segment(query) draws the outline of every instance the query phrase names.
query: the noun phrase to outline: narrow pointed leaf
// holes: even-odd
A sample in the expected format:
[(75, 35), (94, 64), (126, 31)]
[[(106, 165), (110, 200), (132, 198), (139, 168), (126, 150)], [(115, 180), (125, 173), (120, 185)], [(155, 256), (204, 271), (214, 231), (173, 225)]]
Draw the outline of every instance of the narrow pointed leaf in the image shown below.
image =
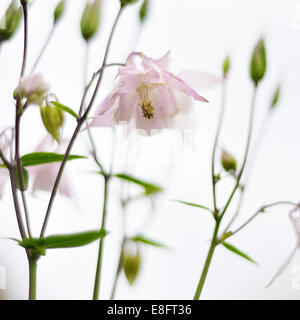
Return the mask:
[(132, 241), (145, 244), (153, 246), (162, 248), (166, 248), (166, 246), (162, 244), (146, 238), (142, 236), (138, 236), (140, 235), (136, 236), (130, 239), (132, 240)]
[(238, 255), (251, 262), (255, 264), (257, 264), (256, 262), (245, 253), (241, 251), (231, 244), (227, 243), (228, 242), (224, 242), (222, 243), (225, 248)]
[(162, 192), (163, 190), (162, 188), (158, 186), (142, 180), (136, 178), (127, 174), (120, 173), (114, 175), (120, 179), (133, 183), (139, 185), (144, 188), (146, 196), (154, 193)]
[(51, 105), (52, 104), (63, 111), (67, 112), (68, 113), (77, 119), (78, 119), (78, 114), (70, 108), (56, 101), (51, 101)]
[(208, 208), (208, 207), (193, 203), (189, 202), (187, 202), (179, 200), (173, 200), (175, 201), (182, 204), (186, 205), (200, 208), (210, 212), (214, 212), (212, 210)]
[[(36, 153), (32, 153), (22, 156), (21, 159), (22, 164), (24, 167), (33, 166), (50, 163), (63, 161), (64, 155), (62, 154), (43, 152), (34, 152)], [(85, 156), (75, 155), (71, 155), (68, 157), (68, 161), (78, 159), (83, 159), (87, 158)]]

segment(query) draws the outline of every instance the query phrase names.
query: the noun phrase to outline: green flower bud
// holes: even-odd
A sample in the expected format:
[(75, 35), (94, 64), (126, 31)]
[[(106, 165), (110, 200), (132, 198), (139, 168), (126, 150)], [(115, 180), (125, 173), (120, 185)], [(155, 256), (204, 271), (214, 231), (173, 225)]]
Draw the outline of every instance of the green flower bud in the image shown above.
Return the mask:
[(267, 63), (266, 56), (266, 52), (265, 48), (264, 41), (263, 39), (260, 39), (255, 47), (255, 48), (252, 55), (250, 66), (250, 72), (251, 78), (254, 82), (255, 86), (257, 86), (260, 80), (261, 81), (262, 80), (266, 71)]
[(231, 63), (230, 58), (231, 57), (227, 56), (224, 61), (223, 64), (223, 76), (226, 77), (229, 70), (231, 66)]
[(98, 29), (99, 25), (100, 17), (100, 0), (95, 0), (91, 1), (87, 1), (85, 8), (82, 15), (81, 22), (81, 33), (84, 39), (87, 41), (93, 37), (96, 33)]
[(279, 85), (276, 89), (272, 98), (271, 107), (270, 105), (270, 110), (273, 110), (276, 106), (280, 97), (280, 89)]
[(4, 16), (2, 18), (0, 22), (0, 42), (6, 40), (10, 39), (13, 36), (17, 29), (19, 25), (22, 15), (22, 9), (19, 5), (18, 7), (15, 0), (12, 0), (10, 5), (7, 9)]
[(134, 284), (135, 281), (139, 273), (140, 269), (141, 262), (141, 258), (139, 253), (138, 246), (136, 246), (136, 252), (133, 253), (130, 249), (130, 251), (125, 249), (123, 252), (123, 266), (125, 275), (130, 285)]
[(123, 7), (129, 4), (132, 4), (138, 1), (139, 0), (120, 0), (121, 4), (121, 7)]
[(221, 162), (222, 166), (226, 172), (236, 172), (237, 168), (237, 162), (235, 158), (229, 153), (227, 151), (223, 150), (221, 158)]
[(61, 17), (64, 12), (65, 6), (65, 0), (61, 0), (57, 5), (54, 11), (54, 23), (56, 23)]
[(148, 9), (149, 5), (148, 0), (144, 0), (144, 1), (140, 9), (139, 13), (140, 21), (143, 22), (147, 16), (148, 14)]
[(45, 128), (52, 137), (58, 142), (60, 141), (60, 129), (62, 126), (64, 122), (64, 117), (63, 113), (61, 109), (48, 102), (47, 102), (45, 107), (40, 107), (41, 117)]
[[(22, 166), (21, 170), (23, 177), (21, 178), (24, 178), (20, 181), (19, 177), (18, 170), (16, 170), (16, 183), (17, 189), (18, 189), (22, 191), (26, 191), (28, 189), (29, 179), (29, 175), (27, 170), (23, 167)], [(22, 180), (23, 184), (23, 186), (21, 183)], [(21, 184), (22, 186), (23, 188), (21, 188)]]

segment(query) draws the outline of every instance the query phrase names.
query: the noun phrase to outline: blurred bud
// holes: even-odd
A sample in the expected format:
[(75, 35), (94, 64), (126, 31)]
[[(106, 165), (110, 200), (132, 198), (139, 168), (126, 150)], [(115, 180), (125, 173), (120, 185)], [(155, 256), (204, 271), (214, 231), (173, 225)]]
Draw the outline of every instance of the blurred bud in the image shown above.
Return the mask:
[(124, 272), (128, 281), (128, 282), (131, 286), (135, 281), (139, 273), (140, 269), (141, 261), (141, 257), (140, 257), (138, 245), (135, 244), (135, 248), (129, 248), (132, 250), (130, 250), (125, 248), (123, 252), (123, 264)]
[(132, 4), (138, 1), (139, 0), (120, 0), (121, 4), (121, 7), (123, 7), (127, 5)]
[(27, 98), (28, 103), (37, 104), (39, 105), (43, 103), (46, 98), (47, 95), (50, 88), (49, 84), (45, 82), (43, 77), (42, 74), (36, 74), (32, 76), (22, 77), (21, 79), (18, 87), (14, 92), (14, 97)]
[(270, 105), (270, 110), (273, 110), (276, 106), (280, 97), (280, 89), (279, 85), (276, 89), (272, 98), (271, 107)]
[(139, 13), (140, 21), (143, 22), (144, 22), (144, 21), (148, 14), (148, 9), (149, 5), (148, 0), (144, 0), (144, 1), (140, 9)]
[(257, 86), (260, 80), (261, 81), (262, 80), (266, 71), (267, 64), (266, 57), (266, 52), (265, 48), (264, 41), (263, 39), (260, 39), (257, 44), (253, 52), (250, 65), (250, 72), (251, 78), (254, 82), (255, 86)]
[(231, 57), (227, 56), (224, 61), (223, 64), (223, 76), (226, 77), (229, 70), (231, 66), (231, 63), (230, 58)]
[(81, 33), (84, 39), (87, 41), (93, 37), (96, 33), (98, 29), (99, 25), (100, 17), (100, 0), (95, 0), (91, 1), (87, 1), (85, 8), (82, 15), (81, 22)]
[[(28, 171), (23, 167), (21, 168), (23, 179), (22, 178), (23, 186), (19, 178), (18, 170), (16, 170), (16, 185), (18, 189), (22, 191), (26, 191), (28, 189), (29, 177)], [(21, 184), (22, 186), (24, 188), (21, 188)]]
[(3, 41), (10, 39), (13, 36), (17, 29), (19, 25), (22, 14), (22, 7), (18, 6), (15, 0), (12, 0), (10, 5), (7, 9), (4, 15), (0, 21), (0, 42)]
[(54, 11), (54, 23), (56, 23), (61, 17), (64, 12), (65, 6), (65, 0), (61, 0), (57, 5)]
[(64, 116), (62, 110), (58, 108), (52, 104), (48, 102), (47, 102), (45, 107), (40, 107), (41, 116), (44, 126), (50, 135), (59, 143), (60, 141), (60, 129), (62, 126), (64, 122)]
[(226, 172), (234, 171), (234, 173), (237, 169), (237, 162), (235, 158), (229, 153), (227, 151), (223, 150), (221, 158), (221, 163), (223, 167)]

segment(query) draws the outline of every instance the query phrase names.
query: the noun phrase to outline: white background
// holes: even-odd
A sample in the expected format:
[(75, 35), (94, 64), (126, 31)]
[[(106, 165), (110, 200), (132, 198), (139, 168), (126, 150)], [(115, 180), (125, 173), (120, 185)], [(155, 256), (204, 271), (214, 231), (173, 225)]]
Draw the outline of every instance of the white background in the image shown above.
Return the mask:
[[(266, 0), (261, 1), (213, 0), (209, 1), (189, 0), (152, 0), (150, 17), (141, 31), (137, 15), (138, 5), (128, 7), (121, 19), (112, 45), (109, 62), (122, 62), (131, 51), (139, 49), (155, 59), (171, 49), (172, 71), (195, 69), (220, 75), (223, 58), (229, 53), (232, 60), (226, 116), (219, 148), (225, 147), (241, 161), (245, 144), (252, 87), (248, 74), (249, 59), (255, 43), (261, 35), (265, 38), (268, 57), (268, 72), (259, 90), (255, 128), (257, 132), (268, 108), (273, 91), (278, 83), (282, 83), (282, 99), (264, 132), (264, 138), (251, 179), (244, 208), (237, 225), (262, 205), (279, 200), (299, 201), (300, 180), (299, 123), (300, 107), (299, 75), (300, 65), (300, 1)], [(141, 202), (131, 206), (128, 223), (128, 235), (140, 232), (169, 246), (170, 250), (144, 248), (142, 271), (135, 285), (131, 288), (122, 276), (116, 298), (124, 299), (192, 299), (207, 251), (213, 225), (211, 217), (199, 210), (182, 206), (169, 200), (180, 199), (211, 206), (210, 157), (220, 103), (220, 88), (201, 93), (211, 101), (209, 105), (195, 103), (192, 116), (198, 127), (183, 146), (180, 133), (172, 131), (149, 138), (132, 139), (129, 150), (130, 172), (164, 186), (168, 190), (156, 201), (157, 210), (150, 224), (145, 226), (150, 208), (148, 203)], [(292, 288), (295, 267), (300, 263), (299, 252), (283, 275), (268, 289), (263, 288), (296, 243), (296, 236), (287, 215), (288, 207), (274, 208), (262, 215), (240, 234), (230, 241), (246, 252), (258, 262), (258, 266), (253, 265), (220, 247), (216, 251), (202, 297), (208, 299), (295, 299), (300, 297), (300, 291)], [(52, 85), (52, 89), (64, 104), (77, 109), (81, 98), (85, 47), (80, 35), (79, 23), (84, 1), (69, 0), (67, 10), (38, 69)], [(38, 278), (38, 299), (91, 299), (97, 250), (97, 243), (84, 248), (49, 252), (39, 261)], [(68, 171), (76, 197), (73, 202), (60, 196), (56, 201), (47, 232), (49, 234), (94, 229), (99, 226), (102, 201), (102, 179), (90, 172), (97, 169), (91, 160), (69, 164)], [(22, 33), (21, 27), (13, 40), (2, 46), (0, 56), (0, 87), (1, 105), (0, 130), (13, 123), (14, 110), (12, 93), (17, 84), (22, 54)], [(101, 298), (109, 297), (116, 265), (122, 227), (122, 215), (118, 201), (119, 185), (115, 182), (111, 187), (107, 229), (111, 231), (106, 242)], [(0, 243), (0, 262), (6, 269), (8, 289), (4, 293), (9, 299), (25, 299), (27, 295), (27, 265), (24, 250), (11, 241), (2, 239)], [(37, 1), (30, 8), (28, 68), (32, 65), (51, 27), (53, 9), (58, 1)], [(101, 26), (96, 39), (92, 42), (89, 69), (90, 73), (100, 66), (107, 37), (118, 8), (118, 0), (106, 0), (103, 5)], [(22, 128), (22, 154), (32, 151), (44, 135), (38, 110), (33, 107), (25, 116)], [(15, 219), (10, 191), (7, 185), (4, 197), (0, 203), (0, 238), (19, 236)], [(28, 196), (34, 232), (38, 234), (49, 197), (48, 192)], [(108, 161), (112, 142), (109, 129), (94, 129), (101, 157)], [(98, 103), (112, 87), (116, 69), (106, 72), (104, 84), (98, 97)], [(220, 185), (220, 203), (225, 200), (233, 184), (228, 180)], [(88, 144), (83, 132), (81, 142), (76, 144), (74, 153), (88, 153)], [(67, 137), (76, 125), (69, 118), (65, 132)], [(118, 170), (124, 166), (123, 159), (118, 158), (115, 166)], [(9, 1), (1, 0), (0, 13), (7, 7)], [(235, 211), (232, 205), (229, 215)]]

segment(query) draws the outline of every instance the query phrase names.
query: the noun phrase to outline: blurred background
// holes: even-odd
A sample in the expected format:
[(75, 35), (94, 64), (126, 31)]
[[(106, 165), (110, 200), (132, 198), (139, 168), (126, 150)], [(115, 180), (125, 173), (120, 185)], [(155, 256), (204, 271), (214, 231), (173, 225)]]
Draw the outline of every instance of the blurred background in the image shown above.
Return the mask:
[[(232, 68), (229, 75), (227, 108), (218, 151), (225, 147), (242, 162), (247, 132), (252, 89), (249, 77), (249, 62), (254, 45), (261, 36), (265, 38), (268, 62), (267, 74), (259, 89), (255, 119), (254, 139), (270, 106), (272, 95), (277, 85), (281, 84), (282, 92), (280, 101), (263, 130), (264, 139), (257, 154), (242, 212), (236, 222), (237, 227), (261, 206), (279, 200), (299, 201), (300, 177), (299, 125), (300, 107), (299, 75), (300, 65), (300, 0), (266, 0), (212, 0), (208, 1), (150, 0), (149, 16), (142, 26), (137, 15), (141, 3), (127, 7), (121, 19), (109, 54), (109, 62), (123, 62), (131, 51), (138, 50), (156, 59), (171, 50), (172, 72), (195, 69), (221, 77), (223, 59), (230, 53)], [(194, 124), (193, 129), (185, 132), (185, 137), (177, 130), (171, 130), (152, 137), (139, 137), (134, 135), (125, 140), (121, 129), (117, 131), (114, 167), (115, 172), (125, 171), (164, 187), (166, 191), (154, 200), (155, 213), (150, 202), (146, 200), (137, 201), (128, 207), (126, 228), (128, 236), (140, 233), (167, 245), (169, 249), (143, 247), (141, 251), (142, 263), (141, 272), (133, 286), (129, 286), (122, 273), (116, 295), (116, 299), (192, 299), (207, 252), (213, 226), (213, 219), (203, 211), (175, 203), (171, 199), (179, 199), (211, 206), (212, 200), (210, 169), (211, 153), (221, 101), (221, 86), (200, 93), (210, 100), (209, 104), (194, 103), (190, 116)], [(288, 217), (288, 207), (277, 207), (266, 212), (230, 241), (257, 261), (258, 265), (251, 264), (221, 247), (217, 248), (202, 296), (205, 299), (299, 299), (300, 291), (291, 284), (299, 273), (300, 255), (298, 251), (285, 273), (269, 288), (264, 288), (298, 240)], [(51, 42), (37, 69), (42, 72), (61, 102), (77, 110), (82, 96), (85, 49), (85, 44), (80, 33), (80, 20), (85, 1), (73, 0), (67, 2), (66, 12), (56, 29)], [(49, 251), (38, 263), (38, 299), (91, 299), (97, 252), (97, 243), (78, 249)], [(103, 184), (102, 177), (93, 172), (98, 169), (91, 159), (68, 164), (67, 173), (72, 185), (73, 200), (59, 196), (54, 206), (47, 234), (66, 233), (98, 228), (101, 220)], [(6, 290), (0, 290), (0, 295), (8, 299), (27, 299), (27, 262), (24, 250), (6, 237), (19, 237), (9, 185), (7, 183), (0, 204), (0, 265), (6, 269)], [(22, 55), (22, 27), (14, 38), (2, 45), (0, 55), (0, 89), (1, 105), (0, 130), (14, 123), (14, 102), (12, 94), (17, 85)], [(109, 298), (118, 258), (124, 214), (119, 201), (120, 183), (116, 180), (112, 185), (109, 199), (107, 228), (110, 232), (106, 240), (101, 298)], [(53, 11), (58, 0), (41, 1), (32, 1), (29, 12), (29, 35), (28, 70), (32, 66), (51, 28)], [(119, 6), (119, 0), (104, 0), (102, 8), (101, 24), (97, 36), (91, 43), (88, 71), (89, 75), (100, 66), (109, 32)], [(23, 117), (21, 154), (32, 152), (46, 133), (42, 125), (38, 108), (32, 107)], [(45, 191), (28, 195), (31, 218), (35, 234), (39, 233), (50, 194)], [(101, 159), (109, 167), (113, 138), (111, 128), (93, 129)], [(113, 87), (117, 69), (109, 69), (106, 73), (95, 107)], [(84, 131), (73, 149), (74, 154), (89, 154), (89, 145)], [(232, 188), (233, 182), (227, 179), (218, 186), (219, 202), (225, 201)], [(76, 124), (69, 118), (64, 129), (64, 136), (68, 137)], [(5, 10), (11, 1), (0, 0), (0, 16)], [(227, 214), (226, 221), (234, 212), (236, 198)]]

